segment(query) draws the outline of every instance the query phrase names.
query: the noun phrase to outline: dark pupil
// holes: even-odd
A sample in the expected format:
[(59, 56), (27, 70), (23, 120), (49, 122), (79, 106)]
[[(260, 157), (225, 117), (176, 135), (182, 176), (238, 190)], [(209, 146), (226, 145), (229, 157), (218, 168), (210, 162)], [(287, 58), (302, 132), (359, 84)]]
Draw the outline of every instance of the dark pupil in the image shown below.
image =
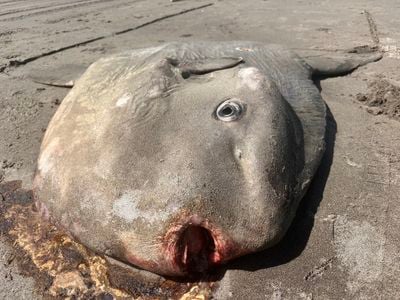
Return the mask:
[(222, 115), (224, 116), (228, 116), (232, 114), (233, 112), (233, 110), (230, 106), (226, 106), (228, 107), (223, 108), (221, 112)]

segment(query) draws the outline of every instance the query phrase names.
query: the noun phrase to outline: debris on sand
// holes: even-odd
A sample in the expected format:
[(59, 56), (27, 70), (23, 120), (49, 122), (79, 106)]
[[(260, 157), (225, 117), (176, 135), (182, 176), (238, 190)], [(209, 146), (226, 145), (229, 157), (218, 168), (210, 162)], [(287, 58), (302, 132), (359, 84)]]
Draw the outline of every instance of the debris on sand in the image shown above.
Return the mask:
[(378, 78), (368, 84), (368, 90), (366, 94), (360, 93), (356, 95), (357, 100), (363, 103), (367, 106), (367, 111), (372, 114), (377, 115), (383, 114), (395, 119), (400, 120), (400, 87), (386, 79)]

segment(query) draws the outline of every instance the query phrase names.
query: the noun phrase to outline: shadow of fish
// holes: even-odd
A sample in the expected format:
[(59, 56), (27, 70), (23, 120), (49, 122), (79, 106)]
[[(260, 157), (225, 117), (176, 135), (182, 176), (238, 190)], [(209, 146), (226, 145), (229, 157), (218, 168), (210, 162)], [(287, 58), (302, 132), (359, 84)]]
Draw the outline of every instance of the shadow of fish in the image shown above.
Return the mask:
[(94, 250), (159, 274), (176, 276), (203, 273), (215, 266), (240, 256), (270, 247), (281, 239), (293, 219), (298, 204), (305, 193), (322, 157), (326, 122), (326, 107), (311, 77), (343, 75), (364, 64), (380, 59), (380, 54), (342, 54), (336, 57), (321, 56), (302, 58), (283, 47), (252, 42), (199, 42), (195, 43), (170, 43), (158, 47), (134, 50), (101, 59), (90, 66), (63, 101), (48, 127), (41, 149), (34, 187), (38, 207), (45, 217), (51, 217), (68, 230), (81, 242)]

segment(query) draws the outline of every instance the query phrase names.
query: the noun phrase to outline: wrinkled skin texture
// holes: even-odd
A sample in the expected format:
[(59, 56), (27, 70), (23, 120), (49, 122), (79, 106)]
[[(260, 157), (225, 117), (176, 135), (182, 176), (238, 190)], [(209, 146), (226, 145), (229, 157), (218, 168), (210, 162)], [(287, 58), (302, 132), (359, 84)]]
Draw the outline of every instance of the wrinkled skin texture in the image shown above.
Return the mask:
[[(38, 207), (46, 217), (51, 217), (68, 230), (80, 241), (94, 250), (160, 274), (176, 276), (205, 272), (213, 266), (245, 254), (262, 250), (275, 244), (285, 233), (320, 161), (324, 149), (325, 107), (312, 80), (310, 67), (294, 54), (279, 47), (247, 42), (224, 43), (168, 44), (161, 47), (137, 50), (102, 59), (90, 66), (64, 100), (49, 125), (42, 145), (34, 187)], [(244, 108), (239, 120), (224, 122), (216, 117), (215, 112), (220, 103), (232, 98)]]

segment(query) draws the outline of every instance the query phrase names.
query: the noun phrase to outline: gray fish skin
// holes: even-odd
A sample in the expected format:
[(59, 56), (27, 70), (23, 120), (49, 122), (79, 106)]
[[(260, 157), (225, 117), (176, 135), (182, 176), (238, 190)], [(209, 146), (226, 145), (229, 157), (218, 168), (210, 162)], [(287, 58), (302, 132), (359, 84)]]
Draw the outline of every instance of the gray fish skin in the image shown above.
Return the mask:
[[(152, 48), (133, 50), (101, 59), (90, 66), (63, 101), (50, 123), (42, 144), (34, 186), (38, 209), (47, 217), (51, 217), (89, 248), (159, 274), (177, 276), (204, 272), (214, 266), (240, 256), (270, 247), (281, 239), (293, 219), (298, 204), (306, 191), (324, 152), (324, 143), (326, 107), (311, 79), (313, 69), (302, 59), (283, 47), (250, 42), (200, 42), (196, 43), (171, 43)], [(225, 122), (216, 117), (216, 110), (221, 103), (229, 99), (240, 105), (242, 112), (237, 120)]]

